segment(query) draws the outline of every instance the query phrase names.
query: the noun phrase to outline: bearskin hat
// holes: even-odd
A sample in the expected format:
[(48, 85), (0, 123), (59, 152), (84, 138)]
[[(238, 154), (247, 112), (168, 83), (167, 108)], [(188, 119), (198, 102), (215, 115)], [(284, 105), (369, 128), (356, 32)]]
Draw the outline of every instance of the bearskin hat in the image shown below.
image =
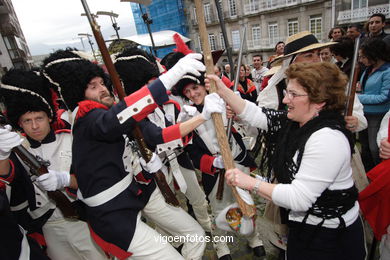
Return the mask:
[(85, 91), (89, 82), (95, 77), (99, 77), (103, 78), (104, 82), (110, 93), (112, 93), (112, 86), (108, 76), (101, 67), (94, 63), (77, 55), (74, 50), (69, 48), (65, 50), (59, 50), (53, 53), (43, 61), (42, 72), (43, 75), (54, 89), (56, 89), (60, 96), (69, 110), (73, 111), (77, 107), (79, 102), (85, 99)]
[(131, 47), (133, 48), (128, 48), (116, 56), (114, 60), (114, 64), (117, 71), (124, 85), (125, 92), (128, 95), (136, 91), (148, 83), (149, 80), (153, 78), (157, 78), (160, 74), (155, 58), (151, 55), (145, 51), (136, 47)]
[(160, 64), (164, 66), (167, 70), (171, 69), (179, 60), (185, 56), (186, 55), (180, 52), (171, 52), (164, 56), (160, 62)]
[(27, 112), (36, 112), (43, 111), (53, 120), (57, 119), (55, 115), (56, 111), (55, 103), (53, 101), (56, 97), (49, 88), (45, 87), (44, 80), (37, 71), (28, 71), (17, 69), (12, 69), (2, 77), (1, 82), (0, 94), (7, 109), (7, 116), (13, 128), (20, 129), (18, 121), (20, 117)]
[(203, 85), (204, 85), (204, 73), (203, 73), (199, 76), (195, 76), (191, 74), (187, 74), (183, 76), (181, 80), (171, 89), (172, 94), (176, 96), (180, 96), (186, 99), (188, 98), (183, 94), (183, 92), (185, 87), (190, 84)]

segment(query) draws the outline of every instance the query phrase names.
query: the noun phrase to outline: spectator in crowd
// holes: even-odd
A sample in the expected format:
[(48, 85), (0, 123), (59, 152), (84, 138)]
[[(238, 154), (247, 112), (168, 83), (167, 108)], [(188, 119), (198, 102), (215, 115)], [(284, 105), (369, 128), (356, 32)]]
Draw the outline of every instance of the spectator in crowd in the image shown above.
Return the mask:
[(253, 81), (251, 73), (251, 69), (250, 65), (246, 64), (245, 66), (246, 76), (247, 78)]
[(253, 56), (253, 65), (254, 69), (252, 71), (252, 75), (253, 83), (255, 84), (257, 93), (261, 92), (260, 91), (260, 87), (264, 77), (264, 75), (268, 70), (268, 68), (264, 67), (262, 64), (262, 56), (259, 54), (257, 54)]
[(214, 71), (215, 75), (217, 75), (220, 79), (221, 77), (221, 79), (227, 87), (231, 87), (232, 83), (226, 76), (222, 74), (221, 67), (216, 65), (214, 67)]
[(226, 76), (230, 81), (232, 78), (231, 69), (230, 64), (226, 64), (224, 67), (224, 70), (223, 75)]
[[(241, 97), (248, 100), (252, 102), (256, 102), (257, 96), (257, 89), (254, 83), (249, 79), (245, 76), (246, 71), (245, 70), (245, 65), (242, 64), (240, 67), (239, 78), (238, 77), (239, 83), (237, 89), (240, 93)], [(234, 81), (233, 80), (232, 85), (234, 85)]]
[(334, 56), (337, 61), (336, 65), (348, 76), (349, 76), (351, 71), (352, 65), (354, 46), (353, 40), (347, 37), (342, 37), (339, 39), (335, 41), (339, 43), (331, 46), (330, 49)]
[(271, 68), (271, 64), (272, 62), (275, 58), (284, 54), (284, 50), (285, 44), (283, 41), (279, 41), (275, 46), (274, 48), (275, 54), (269, 57), (268, 61), (267, 68)]
[(390, 108), (390, 99), (389, 95), (390, 85), (390, 62), (388, 47), (380, 38), (375, 38), (371, 39), (367, 39), (361, 46), (359, 52), (359, 61), (367, 67), (360, 78), (360, 84), (362, 92), (357, 96), (364, 107), (364, 113), (368, 123), (368, 128), (361, 132), (360, 138), (362, 146), (362, 156), (363, 162), (367, 172), (380, 162), (379, 151), (376, 141), (377, 133), (379, 129), (381, 120), (385, 114)]
[(328, 35), (328, 39), (331, 39), (329, 40), (334, 41), (340, 38), (346, 34), (345, 30), (341, 27), (334, 27), (329, 31)]
[(334, 59), (331, 51), (329, 47), (327, 47), (320, 50), (320, 57), (321, 61), (335, 63), (335, 59)]
[(382, 39), (389, 35), (384, 32), (385, 22), (385, 15), (384, 15), (380, 13), (376, 13), (372, 15), (371, 15), (368, 22), (368, 37), (371, 38), (378, 38)]
[(358, 24), (350, 24), (347, 29), (347, 31), (346, 36), (354, 40), (359, 37), (362, 37), (363, 35), (363, 33), (361, 31), (362, 29), (360, 25)]

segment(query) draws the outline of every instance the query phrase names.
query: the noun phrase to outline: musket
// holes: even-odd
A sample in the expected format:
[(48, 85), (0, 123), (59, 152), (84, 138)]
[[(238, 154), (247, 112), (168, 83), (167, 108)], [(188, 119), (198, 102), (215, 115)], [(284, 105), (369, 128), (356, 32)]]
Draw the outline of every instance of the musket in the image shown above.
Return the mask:
[[(49, 172), (47, 168), (46, 164), (43, 160), (36, 157), (32, 154), (24, 147), (24, 146), (20, 145), (13, 148), (12, 150), (29, 168), (32, 175), (40, 176)], [(80, 219), (79, 215), (76, 211), (71, 202), (61, 191), (57, 190), (55, 191), (47, 191), (48, 197), (55, 202), (57, 208), (61, 211), (65, 218), (72, 219)], [(4, 115), (0, 113), (1, 128), (7, 121)]]
[[(102, 56), (107, 69), (110, 75), (111, 80), (120, 100), (124, 99), (126, 95), (122, 86), (120, 79), (111, 59), (110, 55), (106, 46), (98, 24), (93, 16), (92, 16), (88, 6), (85, 0), (81, 0), (83, 6), (87, 17), (90, 24), (96, 41)], [(166, 202), (171, 205), (177, 207), (181, 206), (179, 202), (166, 181), (164, 173), (160, 170), (154, 174), (154, 178)], [(148, 149), (143, 136), (141, 130), (137, 124), (136, 124), (132, 132), (132, 134), (138, 146), (140, 153), (145, 161), (148, 162), (151, 160), (153, 153)]]
[[(201, 0), (195, 0), (196, 13), (199, 29), (199, 34), (202, 45), (203, 52), (206, 69), (206, 74), (214, 74), (214, 66), (210, 49), (204, 16), (203, 8)], [(232, 169), (235, 167), (234, 162), (232, 155), (221, 115), (217, 113), (213, 113), (211, 116), (213, 120), (216, 132), (217, 137), (221, 152), (224, 164), (226, 169)], [(256, 208), (252, 205), (247, 204), (240, 196), (237, 191), (235, 187), (232, 187), (232, 191), (235, 198), (244, 216), (250, 217), (254, 216), (256, 212)], [(210, 93), (216, 92), (215, 82), (210, 81)]]
[[(243, 36), (241, 42), (239, 53), (238, 62), (235, 74), (235, 78), (233, 90), (234, 92), (237, 91), (238, 86), (239, 82), (239, 77), (242, 59), (242, 57), (244, 42), (246, 31), (246, 26), (244, 26), (243, 31)], [(217, 191), (216, 195), (216, 199), (221, 200), (222, 200), (223, 196), (224, 184), (225, 177), (224, 179), (224, 171), (220, 171), (220, 173)], [(233, 118), (228, 119), (227, 130), (227, 137), (229, 142), (231, 141), (232, 133)]]
[(347, 98), (344, 116), (350, 116), (352, 115), (355, 96), (356, 90), (356, 85), (357, 83), (360, 70), (360, 66), (358, 64), (358, 53), (360, 41), (361, 40), (358, 36), (355, 40), (354, 52), (351, 71), (349, 77), (348, 85), (347, 90)]

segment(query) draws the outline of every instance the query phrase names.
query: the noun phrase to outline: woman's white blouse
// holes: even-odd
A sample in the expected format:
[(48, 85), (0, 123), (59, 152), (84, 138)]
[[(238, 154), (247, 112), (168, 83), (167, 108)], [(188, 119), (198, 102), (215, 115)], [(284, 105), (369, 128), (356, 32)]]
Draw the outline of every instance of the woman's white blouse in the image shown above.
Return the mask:
[[(275, 186), (272, 195), (272, 199), (275, 204), (290, 209), (289, 219), (295, 221), (301, 222), (306, 214), (306, 212), (326, 188), (332, 190), (349, 188), (353, 185), (352, 172), (350, 164), (351, 158), (350, 147), (347, 138), (340, 131), (327, 128), (322, 128), (312, 134), (306, 143), (300, 167), (291, 184), (279, 184)], [(262, 129), (267, 130), (267, 119), (261, 108), (247, 101), (246, 106), (243, 112), (239, 116), (242, 120), (251, 125)], [(349, 210), (343, 217), (347, 226), (353, 223), (359, 215), (359, 206), (357, 201), (354, 207)], [(337, 218), (324, 221), (323, 227), (336, 228), (340, 224)], [(306, 223), (311, 224), (318, 224), (322, 219), (309, 215)], [(296, 161), (298, 152), (294, 157), (294, 161)]]

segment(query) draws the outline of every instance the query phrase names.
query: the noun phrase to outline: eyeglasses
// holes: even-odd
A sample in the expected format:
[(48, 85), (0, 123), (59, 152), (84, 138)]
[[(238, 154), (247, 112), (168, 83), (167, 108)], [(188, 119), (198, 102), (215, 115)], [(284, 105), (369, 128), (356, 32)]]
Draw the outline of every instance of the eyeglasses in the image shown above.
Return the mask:
[(292, 100), (297, 97), (308, 96), (308, 94), (298, 94), (294, 92), (289, 92), (285, 90), (283, 90), (283, 94), (285, 98), (286, 96), (291, 100)]

